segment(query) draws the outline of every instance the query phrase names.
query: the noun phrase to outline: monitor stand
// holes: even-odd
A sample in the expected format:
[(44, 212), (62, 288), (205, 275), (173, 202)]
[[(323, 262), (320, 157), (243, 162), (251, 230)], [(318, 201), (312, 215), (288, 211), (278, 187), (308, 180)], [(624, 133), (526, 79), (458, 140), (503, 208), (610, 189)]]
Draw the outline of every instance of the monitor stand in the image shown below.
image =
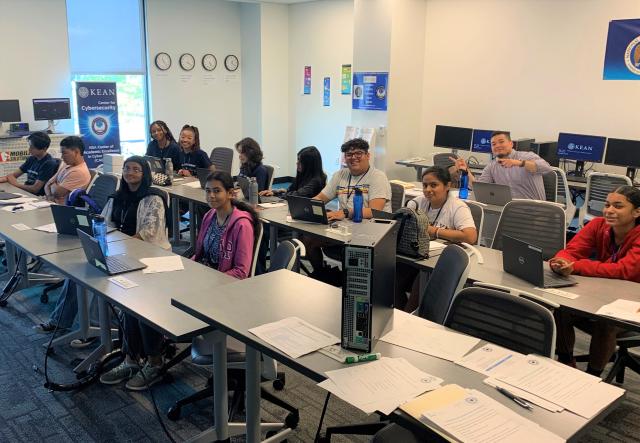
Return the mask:
[(584, 170), (585, 162), (583, 161), (578, 160), (576, 163), (574, 172), (574, 176), (579, 177), (584, 177)]
[(55, 133), (55, 128), (56, 124), (54, 120), (48, 120), (48, 126), (45, 131), (48, 133), (52, 134)]
[(633, 184), (634, 182), (635, 184), (636, 169), (633, 167), (627, 167), (626, 176), (630, 178)]

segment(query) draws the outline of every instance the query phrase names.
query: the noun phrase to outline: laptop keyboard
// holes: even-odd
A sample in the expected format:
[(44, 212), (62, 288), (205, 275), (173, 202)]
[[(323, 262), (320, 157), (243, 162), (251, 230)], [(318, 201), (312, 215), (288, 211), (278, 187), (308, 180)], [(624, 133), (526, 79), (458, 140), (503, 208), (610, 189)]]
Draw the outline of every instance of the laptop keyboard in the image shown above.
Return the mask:
[(547, 286), (554, 283), (559, 284), (565, 284), (569, 282), (569, 279), (560, 275), (559, 275), (552, 271), (547, 269), (545, 269), (544, 274), (544, 278), (545, 286)]
[(121, 260), (116, 257), (107, 257), (107, 267), (110, 273), (118, 273), (125, 272), (131, 269), (131, 268), (128, 264)]

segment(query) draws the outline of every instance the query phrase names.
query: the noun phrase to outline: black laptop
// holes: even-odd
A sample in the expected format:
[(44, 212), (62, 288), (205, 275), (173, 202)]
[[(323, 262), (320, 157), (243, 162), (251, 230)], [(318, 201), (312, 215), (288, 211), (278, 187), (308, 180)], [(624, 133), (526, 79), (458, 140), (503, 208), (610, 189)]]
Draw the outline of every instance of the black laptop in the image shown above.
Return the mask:
[(542, 248), (532, 245), (509, 236), (503, 235), (503, 270), (508, 273), (516, 276), (540, 288), (556, 288), (572, 286), (577, 284), (576, 280), (568, 276), (562, 276), (545, 267), (544, 264)]
[(92, 235), (91, 216), (87, 208), (82, 208), (70, 206), (58, 205), (52, 205), (51, 210), (58, 234), (63, 234), (77, 236), (77, 231), (78, 229), (89, 235)]
[(90, 235), (79, 229), (78, 228), (77, 233), (81, 241), (82, 247), (88, 262), (108, 275), (115, 275), (123, 273), (130, 272), (146, 268), (147, 266), (136, 259), (131, 258), (123, 254), (105, 257), (98, 241)]
[(289, 196), (287, 200), (290, 215), (293, 220), (316, 223), (328, 225), (327, 213), (324, 202), (320, 200), (296, 196)]

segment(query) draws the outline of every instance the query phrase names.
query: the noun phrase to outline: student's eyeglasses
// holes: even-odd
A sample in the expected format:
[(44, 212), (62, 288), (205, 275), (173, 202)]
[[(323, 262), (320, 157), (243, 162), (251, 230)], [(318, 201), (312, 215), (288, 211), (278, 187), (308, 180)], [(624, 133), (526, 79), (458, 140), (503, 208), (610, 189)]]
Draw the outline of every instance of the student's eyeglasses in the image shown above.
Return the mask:
[(365, 154), (365, 151), (353, 151), (345, 153), (345, 158), (354, 158), (358, 159), (362, 158)]
[(143, 170), (141, 168), (135, 167), (124, 167), (123, 170), (124, 173), (133, 173), (138, 174), (143, 173)]

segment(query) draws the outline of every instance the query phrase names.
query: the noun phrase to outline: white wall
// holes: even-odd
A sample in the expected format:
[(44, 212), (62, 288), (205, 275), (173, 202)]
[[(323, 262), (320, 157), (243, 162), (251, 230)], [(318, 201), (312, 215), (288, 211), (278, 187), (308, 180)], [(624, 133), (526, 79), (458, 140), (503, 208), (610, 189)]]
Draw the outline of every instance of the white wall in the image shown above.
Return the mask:
[[(2, 60), (0, 72), (0, 99), (18, 99), (20, 103), (22, 121), (29, 123), (32, 130), (46, 129), (48, 121), (34, 121), (32, 99), (39, 98), (71, 97), (70, 75), (65, 0), (2, 0), (0, 11), (0, 39), (3, 43)], [(73, 120), (62, 120), (57, 127), (58, 132), (73, 132)], [(10, 127), (5, 123), (0, 132), (5, 132)]]
[[(295, 154), (302, 148), (314, 144), (322, 153), (324, 170), (330, 174), (338, 169), (339, 149), (343, 141), (345, 128), (351, 121), (351, 96), (340, 94), (341, 64), (352, 64), (353, 48), (353, 0), (325, 0), (289, 6), (289, 86), (290, 107), (289, 118), (290, 144), (292, 148), (289, 160), (290, 170), (294, 171), (293, 166), (296, 160)], [(303, 72), (305, 64), (312, 66), (312, 94), (302, 95)], [(331, 107), (323, 107), (323, 80), (325, 76), (331, 77)]]
[(261, 46), (260, 19), (261, 13), (259, 4), (242, 3), (241, 7), (242, 39), (242, 56), (241, 60), (243, 65), (242, 72), (242, 121), (243, 135), (258, 139), (262, 133), (261, 104), (262, 100), (261, 79)]
[[(188, 123), (199, 127), (202, 147), (209, 151), (214, 147), (221, 146), (231, 147), (243, 137), (242, 124), (242, 80), (243, 60), (241, 56), (241, 4), (219, 0), (147, 0), (147, 26), (151, 107), (151, 120), (164, 120), (177, 138), (182, 125)], [(152, 62), (157, 52), (167, 52), (173, 59), (172, 67), (164, 72), (157, 70)], [(201, 58), (206, 53), (214, 53), (219, 63), (212, 75), (206, 73), (201, 66)], [(196, 68), (187, 73), (179, 67), (179, 56), (186, 51), (196, 57)], [(240, 67), (234, 75), (224, 69), (224, 59), (229, 53), (240, 57)]]
[(474, 0), (427, 0), (424, 90), (422, 99), (423, 111), (420, 147), (415, 149), (413, 155), (425, 155), (432, 147), (435, 125), (439, 123), (480, 128), (510, 130), (515, 138), (530, 136), (540, 141), (555, 140), (560, 131), (640, 139), (640, 120), (638, 116), (640, 89), (637, 81), (602, 81), (603, 65), (609, 20), (640, 17), (640, 3), (636, 0)]

